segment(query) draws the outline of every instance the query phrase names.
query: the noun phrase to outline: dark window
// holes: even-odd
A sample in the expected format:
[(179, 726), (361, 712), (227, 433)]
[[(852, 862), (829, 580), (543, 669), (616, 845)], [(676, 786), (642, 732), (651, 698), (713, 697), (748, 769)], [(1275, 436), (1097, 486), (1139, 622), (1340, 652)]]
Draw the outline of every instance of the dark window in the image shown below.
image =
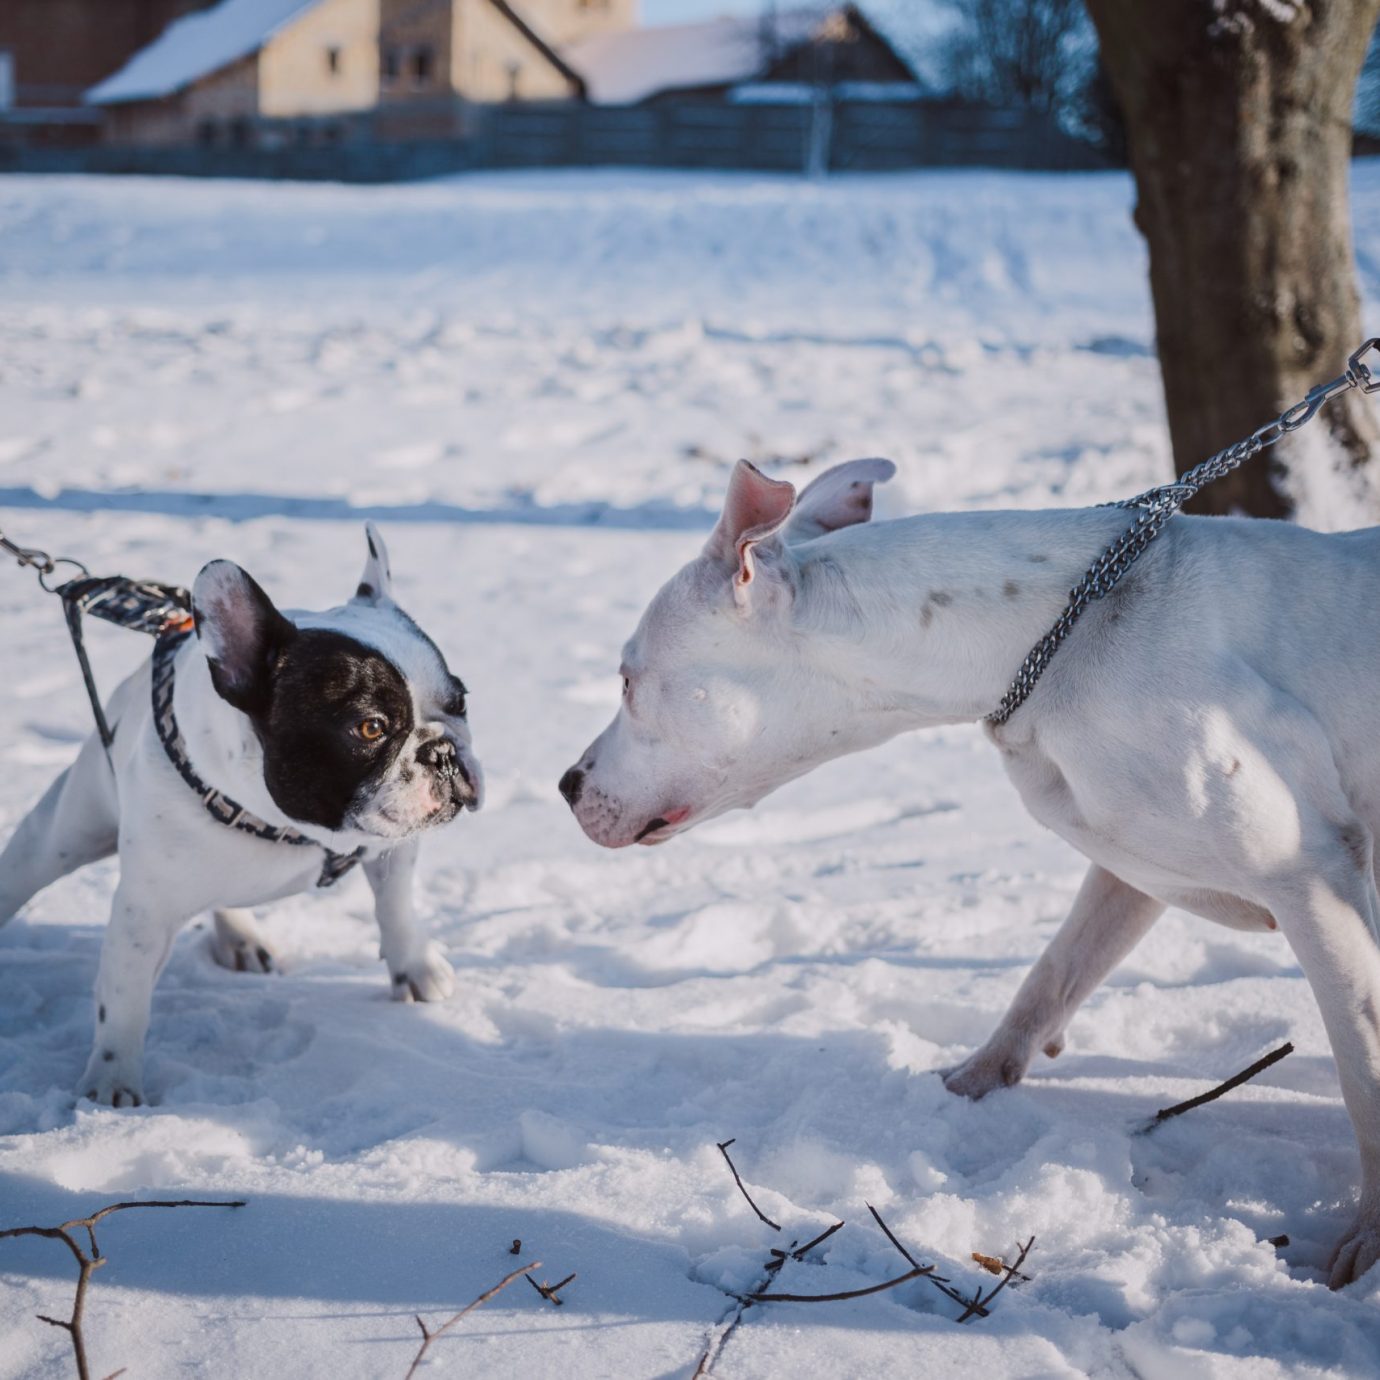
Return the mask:
[(229, 141), (232, 147), (245, 148), (250, 146), (253, 141), (253, 126), (251, 121), (244, 117), (239, 117), (232, 120), (229, 125)]
[(337, 46), (331, 46), (326, 49), (326, 60), (328, 71), (333, 75), (338, 75), (341, 69), (341, 49)]
[(508, 80), (508, 100), (518, 100), (521, 66), (518, 62), (509, 62), (506, 68), (506, 73)]
[(198, 122), (196, 129), (197, 143), (203, 147), (213, 147), (218, 141), (218, 126), (214, 120), (205, 119)]
[(398, 77), (400, 69), (400, 57), (398, 49), (393, 47), (383, 49), (382, 60), (382, 75), (385, 81), (393, 81)]
[(414, 50), (411, 61), (411, 67), (414, 83), (418, 86), (423, 86), (429, 84), (432, 78), (434, 66), (434, 56), (432, 47), (423, 45)]

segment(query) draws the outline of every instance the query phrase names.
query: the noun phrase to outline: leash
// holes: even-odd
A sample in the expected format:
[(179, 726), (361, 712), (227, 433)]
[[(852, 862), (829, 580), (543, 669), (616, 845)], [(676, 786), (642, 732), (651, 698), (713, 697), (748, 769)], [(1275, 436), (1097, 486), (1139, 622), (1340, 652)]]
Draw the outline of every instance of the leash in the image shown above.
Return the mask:
[[(108, 763), (115, 734), (108, 722), (87, 653), (82, 619), (86, 615), (154, 637), (152, 699), (155, 727), (168, 759), (216, 822), (270, 842), (322, 848), (326, 856), (316, 887), (329, 887), (361, 859), (363, 848), (342, 856), (291, 828), (272, 826), (202, 780), (194, 770), (173, 713), (173, 673), (175, 653), (194, 628), (190, 591), (182, 587), (120, 576), (92, 577), (85, 564), (68, 557), (54, 557), (42, 549), (20, 546), (0, 532), (0, 549), (14, 557), (20, 566), (35, 569), (41, 588), (59, 597), (99, 735)], [(81, 573), (56, 586), (49, 579), (64, 565)]]
[[(1050, 630), (1029, 652), (997, 709), (985, 716), (985, 722), (994, 726), (1005, 724), (1030, 695), (1045, 669), (1088, 605), (1108, 594), (1183, 505), (1204, 487), (1227, 474), (1312, 420), (1327, 402), (1355, 388), (1366, 394), (1380, 391), (1380, 337), (1371, 338), (1349, 357), (1345, 371), (1335, 379), (1311, 388), (1305, 398), (1245, 438), (1184, 473), (1174, 482), (1104, 506), (1140, 510), (1135, 522), (1105, 548), (1071, 592), (1068, 603)], [(1374, 351), (1377, 361), (1368, 364), (1365, 357)]]

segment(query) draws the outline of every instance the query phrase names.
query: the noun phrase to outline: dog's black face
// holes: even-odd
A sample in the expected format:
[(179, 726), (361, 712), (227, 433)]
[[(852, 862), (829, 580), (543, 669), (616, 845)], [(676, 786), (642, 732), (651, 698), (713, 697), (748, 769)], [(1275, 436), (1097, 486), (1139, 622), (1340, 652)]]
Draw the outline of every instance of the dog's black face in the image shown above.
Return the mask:
[(356, 831), (394, 839), (453, 819), (462, 807), (479, 808), (481, 777), (470, 750), (464, 687), (450, 672), (437, 647), (389, 600), (359, 597), (349, 605), (299, 627), (281, 615), (250, 575), (228, 562), (214, 562), (198, 577), (193, 610), (216, 692), (250, 719), (263, 751), (264, 783), (277, 806), (292, 820), (332, 831)]

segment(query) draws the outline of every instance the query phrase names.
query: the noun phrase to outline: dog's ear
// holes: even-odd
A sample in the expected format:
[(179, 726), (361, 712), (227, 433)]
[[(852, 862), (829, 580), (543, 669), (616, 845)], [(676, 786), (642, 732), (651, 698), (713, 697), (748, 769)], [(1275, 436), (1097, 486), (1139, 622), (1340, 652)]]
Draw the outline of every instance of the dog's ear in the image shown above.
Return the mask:
[(783, 535), (787, 543), (802, 542), (847, 526), (867, 522), (873, 513), (873, 485), (892, 479), (897, 467), (888, 459), (870, 458), (850, 461), (830, 468), (811, 482), (800, 494)]
[(775, 541), (791, 514), (796, 495), (791, 483), (769, 479), (747, 460), (740, 460), (734, 469), (721, 516), (705, 548), (705, 554), (732, 565), (735, 597), (741, 606), (746, 603), (748, 591), (757, 573), (756, 558), (763, 543)]
[(371, 604), (392, 603), (391, 568), (387, 549), (379, 530), (373, 522), (366, 522), (365, 531), (368, 553), (363, 573), (352, 602)]
[(296, 629), (277, 609), (251, 575), (230, 561), (220, 560), (205, 565), (195, 581), (192, 598), (196, 632), (205, 651), (214, 688), (229, 704), (252, 716), (266, 711), (270, 697), (273, 660), (296, 637)]

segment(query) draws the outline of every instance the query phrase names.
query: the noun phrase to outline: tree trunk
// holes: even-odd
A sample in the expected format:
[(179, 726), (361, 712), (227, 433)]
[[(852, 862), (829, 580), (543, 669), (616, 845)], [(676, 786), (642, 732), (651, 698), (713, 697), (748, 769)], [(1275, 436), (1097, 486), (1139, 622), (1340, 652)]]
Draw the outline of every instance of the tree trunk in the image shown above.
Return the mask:
[[(1375, 0), (1087, 0), (1110, 78), (1125, 115), (1138, 197), (1135, 219), (1148, 244), (1159, 353), (1176, 468), (1181, 472), (1272, 419), (1313, 385), (1337, 376), (1362, 337), (1349, 216), (1351, 118), (1356, 82), (1380, 9)], [(1194, 506), (1201, 512), (1294, 516), (1320, 527), (1356, 527), (1380, 520), (1380, 429), (1373, 403), (1353, 392), (1330, 404), (1308, 428), (1204, 491)]]

